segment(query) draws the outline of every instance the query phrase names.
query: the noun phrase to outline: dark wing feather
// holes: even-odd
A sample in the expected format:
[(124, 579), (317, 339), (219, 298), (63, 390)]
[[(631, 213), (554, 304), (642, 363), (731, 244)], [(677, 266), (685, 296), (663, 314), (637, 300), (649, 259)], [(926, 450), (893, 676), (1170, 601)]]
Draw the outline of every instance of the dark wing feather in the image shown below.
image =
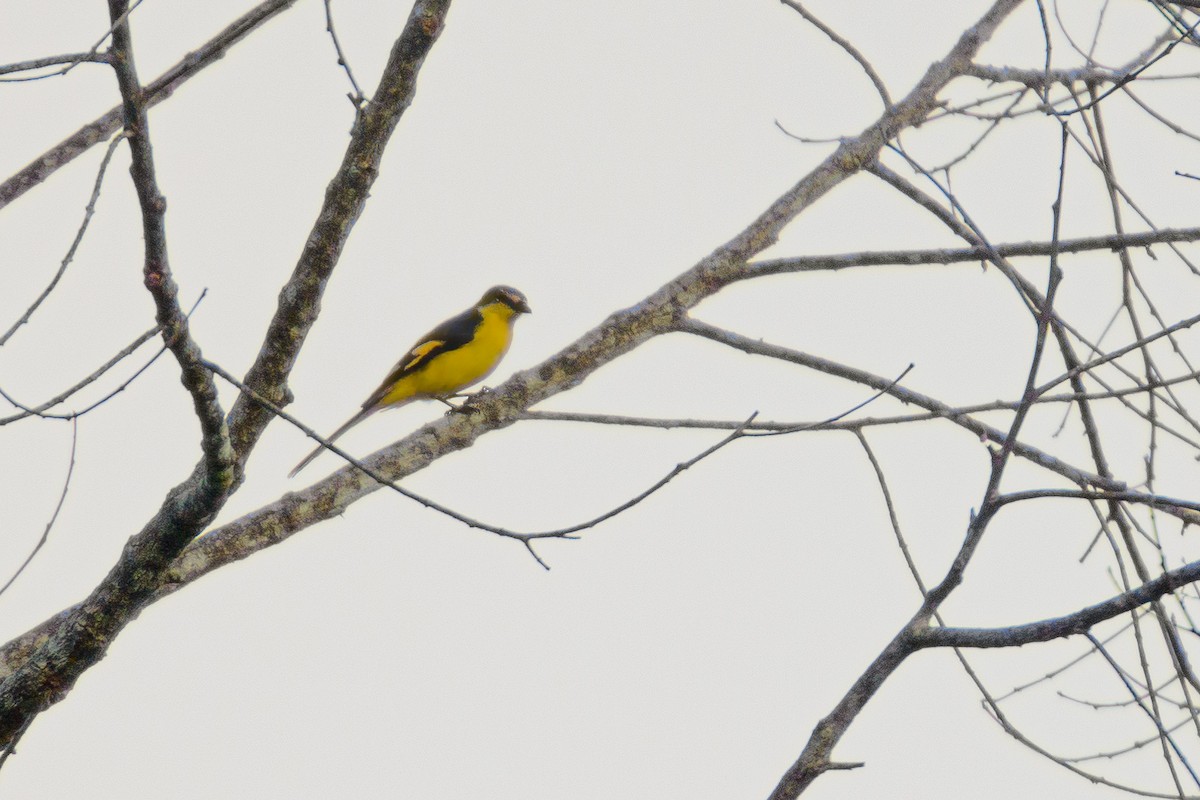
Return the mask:
[(363, 409), (372, 408), (389, 392), (396, 382), (419, 369), (434, 358), (443, 353), (457, 349), (469, 343), (474, 337), (476, 330), (483, 320), (481, 313), (475, 308), (471, 308), (442, 323), (419, 340), (399, 361), (380, 385), (362, 405)]

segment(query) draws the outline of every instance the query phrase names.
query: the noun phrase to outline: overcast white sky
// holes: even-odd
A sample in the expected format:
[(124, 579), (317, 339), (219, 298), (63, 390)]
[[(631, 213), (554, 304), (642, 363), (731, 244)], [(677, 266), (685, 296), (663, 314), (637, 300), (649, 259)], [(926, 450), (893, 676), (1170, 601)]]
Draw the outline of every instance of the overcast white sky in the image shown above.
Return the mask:
[[(516, 543), (469, 530), (387, 492), (150, 607), (62, 702), (38, 718), (0, 775), (2, 797), (756, 798), (766, 796), (815, 726), (918, 605), (870, 468), (853, 436), (843, 433), (762, 439), (725, 449), (635, 510), (571, 542), (545, 543), (546, 573)], [(554, 354), (616, 309), (635, 303), (733, 235), (830, 151), (787, 138), (774, 124), (813, 138), (854, 134), (878, 115), (879, 102), (861, 70), (795, 13), (774, 0), (612, 0), (602, 3), (456, 0), (292, 378), (293, 412), (323, 431), (349, 416), (413, 339), (497, 282), (519, 286), (533, 306), (493, 384)], [(173, 264), (185, 306), (207, 289), (192, 329), (207, 356), (240, 375), (250, 363), (345, 147), (353, 111), (316, 0), (302, 0), (150, 112)], [(735, 286), (696, 310), (699, 318), (891, 377), (915, 362), (906, 384), (955, 404), (1018, 396), (1034, 334), (1028, 315), (998, 272), (969, 265), (775, 277)], [(119, 398), (80, 420), (74, 484), (44, 552), (0, 601), (0, 641), (84, 597), (199, 454), (197, 428), (173, 361), (165, 357)], [(834, 755), (867, 767), (821, 777), (809, 797), (1115, 797), (1017, 745), (991, 721), (951, 653), (914, 656), (873, 700)], [(529, 422), (504, 430), (404, 481), (406, 486), (494, 524), (533, 530), (585, 520), (638, 492), (722, 434)], [(92, 226), (60, 289), (0, 354), (0, 387), (29, 403), (71, 384), (154, 323), (141, 279), (141, 230), (122, 149), (112, 163)], [(675, 335), (646, 345), (547, 407), (675, 417), (823, 419), (867, 398), (866, 389)], [(1077, 563), (1096, 523), (1068, 504), (1017, 510), (996, 527), (947, 613), (961, 624), (1010, 624), (1068, 612), (1113, 592), (1105, 562)], [(872, 431), (918, 564), (936, 576), (954, 553), (987, 479), (986, 450), (963, 431), (941, 425)], [(988, 144), (955, 183), (992, 242), (1049, 238), (1059, 128), (1032, 117)], [(103, 152), (97, 148), (0, 213), (0, 328), (6, 328), (53, 275), (77, 228)], [(854, 3), (812, 0), (811, 9), (859, 46), (899, 97), (989, 3)], [(791, 225), (772, 256), (959, 244), (932, 219), (863, 174), (838, 189)], [(70, 425), (45, 421), (0, 427), (0, 579), (23, 560), (51, 515), (69, 459)], [(64, 78), (0, 86), (0, 174), (6, 176), (119, 100), (109, 69), (85, 64)], [(1197, 142), (1125, 117), (1115, 103), (1112, 136), (1127, 187), (1161, 227), (1195, 225), (1198, 186), (1171, 173), (1200, 170)], [(0, 63), (88, 48), (109, 25), (103, 1), (0, 2)], [(251, 6), (249, 0), (147, 0), (132, 16), (139, 72), (147, 82)], [(1012, 706), (1032, 734), (1066, 754), (1086, 754), (1151, 734), (1147, 722), (1070, 704), (1047, 690)], [(249, 479), (221, 516), (226, 521), (320, 478), (336, 465), (326, 455), (294, 482), (284, 476), (310, 445), (295, 429), (274, 423), (249, 463)], [(360, 84), (370, 93), (409, 2), (335, 2), (337, 29)], [(1111, 315), (1120, 272), (1113, 256), (1067, 258), (1060, 308), (1095, 337)], [(1045, 673), (1084, 649), (1078, 641), (971, 656), (997, 693)], [(984, 62), (1041, 65), (1041, 28), (1029, 1), (984, 51)], [(1141, 49), (1155, 25), (1141, 2), (1114, 1), (1099, 54), (1116, 62)], [(1095, 178), (1079, 179), (1065, 200), (1064, 237), (1108, 232), (1107, 199)], [(373, 418), (344, 439), (363, 455), (443, 412), (423, 402)], [(1167, 259), (1150, 274), (1170, 320), (1195, 312), (1197, 279)], [(948, 124), (905, 140), (930, 161), (967, 138), (969, 126)], [(1152, 752), (1106, 772), (1160, 791), (1170, 787)], [(1110, 442), (1117, 474), (1140, 478), (1144, 434)], [(1183, 456), (1158, 490), (1189, 496), (1197, 468)], [(1095, 4), (1070, 0), (1060, 10), (1086, 41)], [(1119, 700), (1123, 688), (1098, 669), (1085, 685), (1092, 699)], [(1086, 464), (1084, 441), (1069, 427), (1054, 452)], [(1031, 432), (1048, 438), (1062, 411), (1033, 415)], [(1046, 485), (1043, 475), (1014, 464), (1014, 484)], [(1182, 122), (1196, 122), (1194, 95), (1170, 107)], [(1195, 57), (1181, 53), (1170, 71), (1196, 70)], [(1029, 261), (1027, 275), (1044, 285), (1044, 262)], [(903, 409), (882, 401), (869, 414)]]

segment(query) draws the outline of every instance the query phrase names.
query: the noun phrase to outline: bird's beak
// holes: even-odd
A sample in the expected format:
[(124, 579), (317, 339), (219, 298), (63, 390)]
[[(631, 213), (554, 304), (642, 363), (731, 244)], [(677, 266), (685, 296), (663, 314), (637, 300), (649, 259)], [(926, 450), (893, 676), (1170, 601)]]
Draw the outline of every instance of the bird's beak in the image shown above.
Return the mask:
[(523, 313), (533, 313), (530, 307), (526, 301), (522, 301), (518, 306), (517, 304), (517, 310)]

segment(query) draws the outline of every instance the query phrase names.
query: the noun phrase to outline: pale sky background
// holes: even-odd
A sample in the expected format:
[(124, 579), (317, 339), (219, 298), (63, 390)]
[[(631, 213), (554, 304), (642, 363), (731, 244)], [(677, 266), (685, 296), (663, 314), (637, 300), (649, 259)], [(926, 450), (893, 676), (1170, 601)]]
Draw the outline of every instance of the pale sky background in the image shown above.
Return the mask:
[[(0, 796), (19, 798), (764, 798), (827, 712), (918, 605), (869, 466), (852, 435), (825, 433), (738, 442), (637, 508), (571, 542), (543, 543), (547, 574), (516, 543), (467, 529), (387, 492), (148, 608), (64, 701), (38, 718), (0, 775)], [(556, 353), (614, 310), (636, 302), (727, 240), (830, 151), (787, 138), (773, 123), (814, 138), (855, 134), (879, 114), (878, 98), (856, 65), (798, 16), (775, 0), (612, 0), (602, 3), (457, 0), (331, 284), (292, 381), (295, 414), (324, 431), (346, 419), (415, 338), (498, 282), (522, 288), (533, 306), (493, 384)], [(192, 329), (205, 354), (240, 376), (250, 363), (344, 149), (353, 113), (317, 1), (302, 0), (150, 112), (175, 274), (186, 306), (207, 288)], [(774, 277), (732, 287), (696, 310), (699, 318), (890, 377), (916, 363), (905, 384), (955, 404), (1016, 397), (1025, 377), (1034, 327), (998, 271), (965, 265)], [(6, 640), (87, 594), (199, 455), (197, 427), (172, 358), (164, 357), (125, 393), (80, 421), (75, 482), (44, 552), (0, 601), (0, 639)], [(1117, 798), (1021, 747), (992, 722), (949, 651), (915, 655), (872, 701), (833, 755), (867, 767), (821, 777), (810, 798)], [(404, 482), (407, 487), (494, 524), (537, 530), (581, 521), (622, 502), (722, 436), (715, 432), (646, 430), (532, 421), (495, 433)], [(154, 323), (141, 280), (141, 232), (123, 148), (111, 166), (91, 229), (57, 293), (0, 353), (0, 387), (31, 404), (73, 383)], [(678, 417), (821, 420), (867, 398), (868, 390), (677, 335), (645, 345), (546, 407)], [(1008, 625), (1068, 612), (1112, 594), (1106, 561), (1077, 562), (1096, 523), (1066, 504), (1016, 509), (997, 523), (946, 613), (957, 624)], [(930, 577), (942, 574), (986, 485), (986, 450), (966, 432), (943, 424), (871, 430), (917, 561)], [(993, 242), (1049, 238), (1059, 128), (1027, 117), (954, 177), (973, 215)], [(0, 214), (0, 328), (16, 318), (54, 273), (80, 221), (104, 148), (96, 148)], [(853, 3), (812, 0), (810, 8), (861, 48), (899, 97), (989, 4), (984, 2)], [(959, 244), (933, 220), (865, 174), (849, 181), (796, 220), (771, 256)], [(28, 422), (0, 428), (0, 572), (6, 578), (36, 542), (60, 492), (71, 440), (67, 423)], [(119, 100), (110, 69), (85, 64), (64, 78), (0, 86), (0, 171), (6, 176)], [(1200, 145), (1137, 119), (1125, 126), (1114, 102), (1111, 134), (1125, 183), (1161, 227), (1195, 225), (1199, 185), (1171, 175), (1177, 169), (1200, 173)], [(1086, 754), (1150, 735), (1145, 719), (1097, 712), (1055, 697), (1054, 688), (1117, 701), (1124, 691), (1109, 672), (1091, 668), (1088, 683), (1046, 689), (1011, 706), (1028, 734), (1066, 754)], [(109, 25), (103, 1), (0, 2), (0, 62), (87, 49)], [(252, 5), (248, 0), (147, 0), (133, 15), (138, 72), (146, 83)], [(271, 425), (222, 521), (325, 476), (337, 463), (326, 454), (294, 482), (284, 476), (311, 444), (284, 422)], [(345, 0), (335, 4), (337, 32), (368, 95), (411, 4)], [(1111, 315), (1119, 271), (1114, 256), (1067, 258), (1060, 308), (1095, 337)], [(1085, 649), (1079, 640), (970, 656), (996, 693), (1036, 677)], [(1075, 152), (1063, 236), (1108, 233), (1107, 198)], [(1029, 1), (984, 51), (983, 62), (1041, 65), (1041, 31)], [(1159, 28), (1143, 3), (1117, 1), (1098, 52), (1119, 63)], [(1195, 311), (1199, 284), (1177, 261), (1140, 255), (1172, 321)], [(363, 455), (443, 412), (423, 402), (370, 419), (343, 442)], [(956, 122), (907, 134), (905, 143), (932, 163), (974, 130)], [(1062, 410), (1033, 414), (1029, 429), (1074, 463), (1087, 464), (1077, 426), (1049, 441)], [(1161, 791), (1170, 787), (1151, 746), (1146, 755), (1098, 769)], [(1144, 435), (1108, 442), (1118, 476), (1140, 478)], [(1198, 465), (1163, 445), (1180, 468), (1162, 476), (1161, 493), (1193, 496)], [(1087, 41), (1095, 4), (1069, 0), (1061, 11)], [(1047, 477), (1015, 462), (1008, 486), (1047, 485)], [(1195, 92), (1169, 100), (1180, 122), (1196, 122)], [(152, 353), (148, 347), (87, 398), (97, 397)], [(1170, 72), (1196, 71), (1196, 57), (1182, 52)], [(1027, 261), (1027, 275), (1044, 286), (1044, 261)], [(867, 414), (897, 413), (903, 406), (881, 400)]]

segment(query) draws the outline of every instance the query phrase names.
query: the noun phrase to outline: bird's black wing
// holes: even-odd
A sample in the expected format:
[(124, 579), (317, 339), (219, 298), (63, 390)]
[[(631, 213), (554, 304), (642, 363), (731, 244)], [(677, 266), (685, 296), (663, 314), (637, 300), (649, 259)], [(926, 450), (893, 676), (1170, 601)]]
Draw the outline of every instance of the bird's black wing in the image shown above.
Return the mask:
[(471, 308), (442, 323), (420, 339), (397, 363), (380, 385), (363, 404), (364, 409), (372, 408), (389, 392), (396, 382), (419, 369), (425, 364), (440, 354), (457, 349), (469, 343), (474, 337), (477, 329), (484, 319), (478, 308)]

